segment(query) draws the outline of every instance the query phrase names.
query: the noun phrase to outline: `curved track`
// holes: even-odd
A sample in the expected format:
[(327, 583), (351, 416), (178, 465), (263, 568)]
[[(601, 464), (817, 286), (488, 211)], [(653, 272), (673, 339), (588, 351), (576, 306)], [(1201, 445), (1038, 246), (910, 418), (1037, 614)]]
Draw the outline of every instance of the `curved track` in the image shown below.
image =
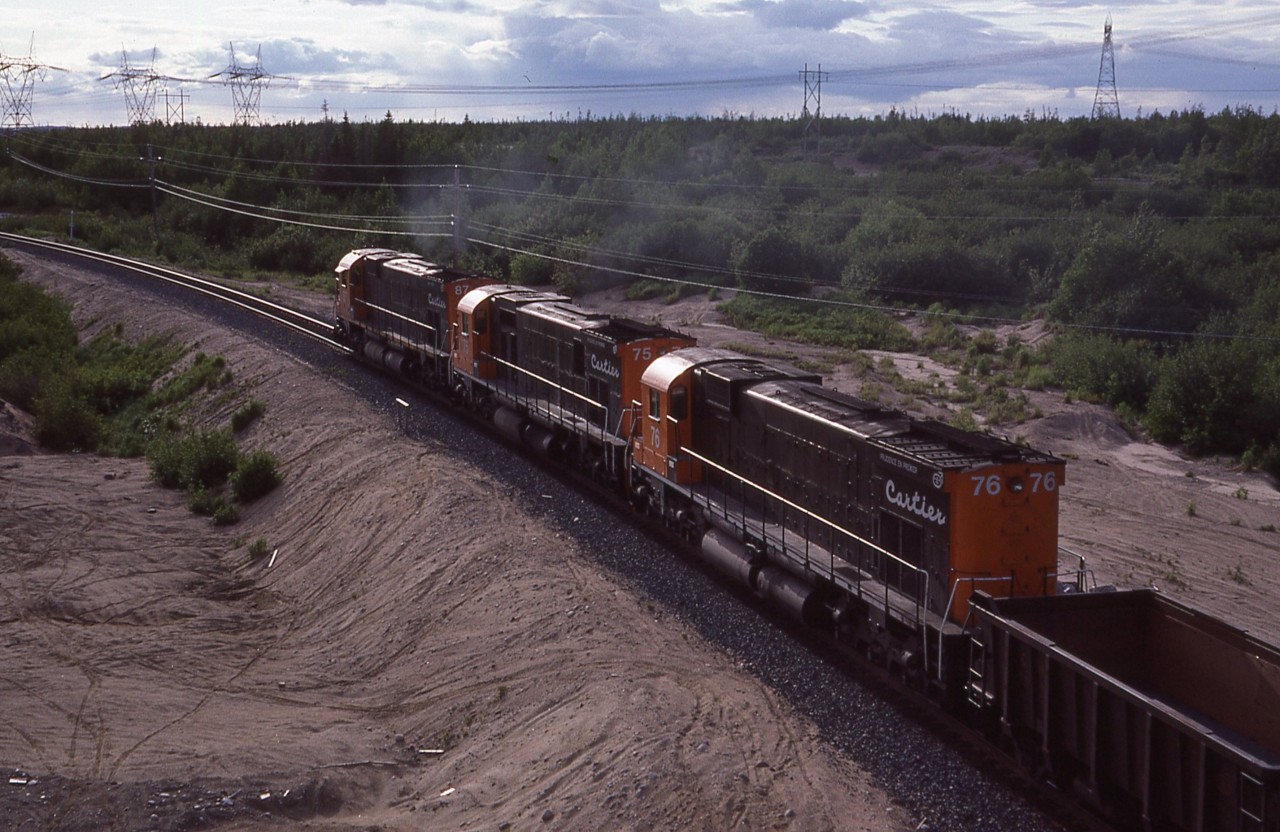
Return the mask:
[(316, 339), (344, 352), (351, 351), (334, 339), (332, 322), (318, 319), (298, 311), (212, 280), (187, 274), (174, 269), (116, 255), (107, 254), (69, 244), (45, 240), (0, 231), (0, 241), (29, 251), (46, 254), (54, 253), (160, 280), (198, 292), (235, 306), (302, 334)]

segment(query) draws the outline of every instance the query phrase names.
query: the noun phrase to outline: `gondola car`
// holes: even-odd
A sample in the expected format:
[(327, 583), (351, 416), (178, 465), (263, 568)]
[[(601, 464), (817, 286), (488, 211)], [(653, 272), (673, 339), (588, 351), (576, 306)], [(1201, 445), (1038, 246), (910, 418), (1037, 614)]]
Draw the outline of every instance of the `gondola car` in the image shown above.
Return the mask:
[(1031, 598), (996, 598), (981, 592), (974, 597), (969, 669), (964, 673), (969, 721), (986, 732), (1027, 770), (1073, 794), (1119, 829), (1189, 832), (1275, 832), (1280, 829), (1280, 649), (1202, 611), (1151, 589)]

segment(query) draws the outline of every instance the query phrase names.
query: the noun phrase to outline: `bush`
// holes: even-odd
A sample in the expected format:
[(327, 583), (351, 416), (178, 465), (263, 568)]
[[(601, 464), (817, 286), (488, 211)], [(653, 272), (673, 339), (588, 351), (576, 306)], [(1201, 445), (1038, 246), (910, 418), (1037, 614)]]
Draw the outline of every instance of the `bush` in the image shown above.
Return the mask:
[(238, 512), (234, 506), (224, 502), (219, 505), (212, 515), (212, 520), (213, 524), (218, 526), (231, 525), (239, 521), (239, 516)]
[(262, 402), (254, 399), (235, 411), (231, 417), (231, 427), (234, 432), (239, 433), (250, 425), (255, 420), (261, 417), (265, 411), (265, 407)]
[(188, 508), (192, 513), (202, 516), (214, 516), (218, 510), (224, 506), (225, 502), (221, 496), (215, 492), (204, 488), (197, 488), (188, 492), (186, 503)]
[(229, 484), (235, 499), (242, 503), (250, 503), (265, 495), (278, 486), (281, 480), (277, 470), (277, 462), (273, 455), (263, 450), (255, 450), (242, 458), (239, 464), (230, 476)]
[(208, 488), (222, 485), (239, 462), (239, 453), (229, 431), (210, 431), (162, 437), (152, 442), (146, 453), (156, 480), (166, 487), (189, 489)]
[(1041, 354), (1050, 368), (1052, 382), (1066, 390), (1115, 406), (1124, 404), (1140, 412), (1145, 408), (1159, 377), (1160, 363), (1155, 351), (1149, 342), (1135, 340), (1123, 341), (1107, 335), (1082, 335), (1074, 334), (1056, 338), (1044, 347)]
[(41, 445), (56, 451), (96, 449), (102, 430), (101, 420), (69, 379), (62, 378), (46, 386), (50, 388), (36, 399), (34, 407), (34, 436)]

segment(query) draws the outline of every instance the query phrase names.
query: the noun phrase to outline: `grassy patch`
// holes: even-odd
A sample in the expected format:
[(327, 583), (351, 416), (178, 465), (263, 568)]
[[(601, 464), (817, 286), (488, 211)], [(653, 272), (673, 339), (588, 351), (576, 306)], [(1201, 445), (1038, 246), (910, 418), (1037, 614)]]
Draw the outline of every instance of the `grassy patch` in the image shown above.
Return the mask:
[(808, 303), (740, 294), (720, 307), (733, 326), (759, 332), (768, 336), (793, 340), (824, 346), (853, 349), (880, 349), (894, 351), (908, 351), (916, 345), (905, 327), (883, 312), (854, 306), (819, 305)]
[[(186, 350), (165, 338), (149, 337), (136, 342), (126, 341), (119, 323), (80, 345), (66, 304), (21, 280), (10, 262), (0, 257), (0, 396), (33, 414), (35, 439), (44, 447), (60, 451), (82, 450), (117, 456), (147, 456), (156, 480), (167, 487), (185, 490), (189, 509), (220, 524), (235, 523), (239, 513), (230, 501), (250, 502), (269, 492), (281, 482), (274, 457), (262, 450), (241, 455), (231, 430), (197, 430), (184, 427), (179, 414), (198, 405), (198, 394), (206, 393), (204, 404), (235, 400), (231, 371), (223, 358), (197, 353), (187, 365), (178, 367)], [(230, 423), (235, 431), (243, 430), (266, 411), (262, 402), (251, 400), (234, 411)]]

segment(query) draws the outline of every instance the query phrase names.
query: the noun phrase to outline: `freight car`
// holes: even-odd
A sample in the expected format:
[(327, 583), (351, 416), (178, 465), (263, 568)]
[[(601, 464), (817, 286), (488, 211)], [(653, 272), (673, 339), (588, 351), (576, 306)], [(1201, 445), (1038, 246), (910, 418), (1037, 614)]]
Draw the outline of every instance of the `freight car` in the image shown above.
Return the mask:
[(1280, 650), (1203, 612), (1149, 589), (1040, 598), (995, 598), (980, 592), (971, 604), (975, 613), (966, 690), (971, 719), (1035, 774), (1073, 793), (1121, 829), (1256, 832), (1280, 830)]
[(1062, 459), (991, 435), (962, 431), (825, 388), (817, 375), (732, 352), (702, 348), (677, 331), (581, 309), (563, 295), (496, 283), (386, 249), (352, 251), (339, 265), (335, 326), (365, 360), (451, 394), (513, 441), (593, 475), (656, 521), (684, 536), (708, 562), (799, 620), (873, 660), (994, 741), (1029, 772), (1070, 793), (1121, 828), (1178, 832), (1280, 832), (1280, 651), (1189, 607), (1150, 592), (1086, 592), (1084, 562), (1059, 571), (1058, 496), (1066, 474)]

